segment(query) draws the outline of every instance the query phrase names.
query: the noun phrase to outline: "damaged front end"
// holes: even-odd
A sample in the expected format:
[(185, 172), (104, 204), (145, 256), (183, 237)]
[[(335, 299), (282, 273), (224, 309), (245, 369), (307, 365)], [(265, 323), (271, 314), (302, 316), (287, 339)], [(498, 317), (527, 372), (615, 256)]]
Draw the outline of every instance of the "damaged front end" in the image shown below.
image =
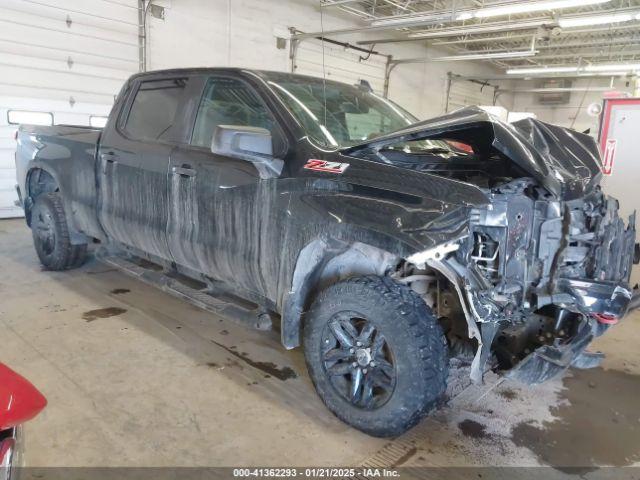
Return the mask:
[(591, 340), (626, 313), (632, 294), (628, 284), (633, 260), (635, 237), (635, 215), (630, 216), (627, 227), (618, 215), (617, 200), (605, 196), (598, 187), (584, 197), (564, 202), (551, 198), (531, 180), (522, 179), (503, 186), (490, 194), (491, 203), (486, 207), (473, 210), (470, 220), (470, 234), (461, 244), (453, 261), (464, 266), (468, 299), (476, 322), (480, 322), (483, 335), (481, 351), (491, 345), (501, 369), (509, 370), (509, 376), (529, 383), (540, 383), (563, 370), (577, 360)]
[[(427, 139), (461, 142), (474, 150), (462, 160), (443, 156), (432, 164), (423, 154), (421, 170), (475, 184), (490, 198), (488, 204), (471, 208), (466, 233), (455, 240), (409, 257), (396, 276), (419, 292), (444, 322), (454, 354), (468, 354), (472, 359), (471, 379), (479, 383), (490, 360), (510, 377), (532, 385), (551, 378), (571, 365), (586, 367), (598, 363), (598, 357), (584, 352), (589, 343), (625, 315), (632, 297), (629, 280), (635, 252), (635, 212), (626, 223), (619, 216), (617, 200), (605, 195), (600, 188), (600, 162), (595, 142), (588, 136), (533, 120), (506, 125), (478, 109), (470, 108), (407, 129), (352, 149), (350, 153), (385, 162), (406, 161), (400, 152), (411, 158), (410, 150), (402, 145)], [(469, 166), (475, 161), (484, 166), (471, 176)]]

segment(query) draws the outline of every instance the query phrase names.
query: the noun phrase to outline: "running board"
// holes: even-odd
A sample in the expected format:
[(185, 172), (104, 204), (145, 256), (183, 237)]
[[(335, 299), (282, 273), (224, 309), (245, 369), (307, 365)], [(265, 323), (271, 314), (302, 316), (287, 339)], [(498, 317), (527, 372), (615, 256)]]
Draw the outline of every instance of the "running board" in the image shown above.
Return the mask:
[(273, 327), (270, 314), (259, 306), (249, 302), (245, 305), (241, 305), (242, 301), (236, 302), (232, 299), (221, 297), (228, 296), (221, 291), (208, 288), (198, 289), (189, 286), (164, 271), (160, 265), (146, 261), (136, 262), (137, 257), (129, 257), (111, 253), (97, 252), (96, 257), (99, 261), (116, 268), (131, 276), (184, 300), (197, 307), (248, 327), (260, 330), (269, 330)]

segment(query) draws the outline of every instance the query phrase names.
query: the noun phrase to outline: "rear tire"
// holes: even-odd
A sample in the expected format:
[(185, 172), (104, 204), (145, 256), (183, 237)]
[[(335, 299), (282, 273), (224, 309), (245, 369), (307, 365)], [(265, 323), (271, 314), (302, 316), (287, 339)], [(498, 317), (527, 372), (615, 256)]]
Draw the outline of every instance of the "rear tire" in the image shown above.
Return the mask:
[(44, 267), (49, 270), (59, 271), (79, 267), (85, 262), (87, 251), (87, 243), (77, 245), (71, 244), (68, 226), (60, 194), (55, 192), (41, 194), (37, 197), (32, 211), (31, 222), (32, 235), (35, 249), (40, 260)]
[(445, 338), (437, 320), (421, 298), (408, 287), (397, 283), (387, 277), (367, 276), (353, 278), (333, 285), (321, 292), (313, 304), (306, 320), (303, 333), (306, 363), (314, 386), (327, 407), (339, 418), (355, 428), (373, 436), (386, 437), (399, 435), (413, 426), (435, 406), (445, 390), (448, 371), (448, 356)]

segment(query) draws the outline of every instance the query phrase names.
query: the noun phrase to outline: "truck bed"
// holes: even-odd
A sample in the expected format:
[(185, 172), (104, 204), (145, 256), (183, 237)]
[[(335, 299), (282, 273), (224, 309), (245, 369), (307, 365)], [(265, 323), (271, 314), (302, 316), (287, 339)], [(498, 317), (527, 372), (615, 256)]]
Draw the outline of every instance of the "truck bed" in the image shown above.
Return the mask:
[[(38, 188), (48, 175), (53, 177), (62, 192), (66, 211), (72, 213), (70, 220), (76, 230), (90, 235), (99, 233), (100, 229), (97, 218), (96, 204), (97, 200), (96, 181), (96, 155), (102, 129), (83, 126), (61, 125), (49, 126), (21, 125), (18, 131), (16, 158), (17, 189), (19, 197), (24, 206), (28, 222), (32, 191)], [(47, 172), (39, 176), (32, 173), (41, 171)], [(28, 171), (32, 172), (27, 179)]]

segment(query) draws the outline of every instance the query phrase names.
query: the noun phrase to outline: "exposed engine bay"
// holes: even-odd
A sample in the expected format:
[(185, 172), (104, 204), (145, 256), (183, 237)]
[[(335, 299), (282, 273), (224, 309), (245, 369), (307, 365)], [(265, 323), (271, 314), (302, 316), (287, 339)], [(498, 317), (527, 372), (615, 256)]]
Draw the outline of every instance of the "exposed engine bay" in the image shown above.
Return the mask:
[(368, 145), (361, 153), (368, 158), (460, 181), (478, 187), (488, 198), (486, 205), (469, 207), (465, 232), (457, 238), (409, 257), (392, 276), (411, 286), (437, 314), (444, 326), (453, 355), (473, 357), (471, 378), (479, 382), (490, 357), (496, 367), (527, 383), (540, 383), (573, 364), (597, 361), (584, 351), (589, 342), (626, 314), (632, 293), (628, 283), (635, 252), (635, 213), (625, 222), (618, 216), (618, 201), (602, 193), (599, 153), (592, 137), (532, 120), (506, 125), (477, 110), (468, 109), (434, 125), (425, 124)]
[(508, 182), (513, 179), (522, 177), (526, 174), (509, 159), (498, 153), (482, 156), (471, 152), (467, 152), (456, 149), (452, 145), (442, 142), (450, 148), (434, 147), (421, 149), (415, 146), (409, 147), (405, 144), (400, 148), (388, 148), (378, 152), (387, 162), (406, 168), (460, 181), (488, 189)]
[[(473, 209), (469, 221), (469, 235), (448, 247), (456, 250), (437, 257), (437, 252), (425, 262), (424, 268), (406, 263), (397, 274), (398, 278), (410, 285), (442, 319), (453, 354), (468, 356), (480, 351), (476, 346), (480, 342), (493, 350), (497, 366), (500, 370), (510, 370), (542, 347), (552, 348), (567, 345), (580, 336), (594, 338), (625, 313), (632, 291), (619, 286), (619, 282), (628, 282), (635, 241), (634, 217), (630, 217), (628, 228), (618, 216), (617, 200), (605, 196), (599, 189), (583, 199), (564, 202), (555, 200), (531, 179), (519, 179), (494, 189), (490, 192), (491, 203), (484, 208)], [(452, 287), (451, 278), (463, 279), (458, 288), (467, 302), (460, 302), (460, 297)], [(482, 368), (489, 357), (489, 348), (485, 348), (484, 358), (478, 357), (477, 368)], [(527, 383), (539, 383), (553, 372), (537, 372), (542, 375)], [(465, 319), (469, 317), (479, 326), (477, 331)], [(451, 271), (451, 276), (442, 276), (443, 271)], [(469, 342), (467, 338), (476, 338), (479, 342)]]

